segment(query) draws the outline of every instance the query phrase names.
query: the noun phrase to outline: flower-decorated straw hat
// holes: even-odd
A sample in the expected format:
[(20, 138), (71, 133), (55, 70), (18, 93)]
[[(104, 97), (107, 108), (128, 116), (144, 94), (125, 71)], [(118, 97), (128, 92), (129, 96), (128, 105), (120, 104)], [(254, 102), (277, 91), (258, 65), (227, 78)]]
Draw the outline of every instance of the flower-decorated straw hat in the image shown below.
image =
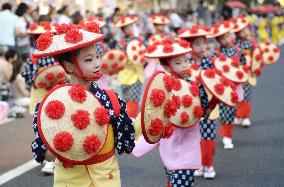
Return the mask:
[(107, 52), (103, 55), (101, 59), (102, 61), (102, 68), (105, 73), (109, 75), (113, 75), (118, 73), (119, 71), (123, 70), (127, 62), (127, 58), (126, 54), (122, 51), (117, 49), (111, 49), (111, 50)]
[(103, 20), (105, 19), (101, 17), (97, 17), (91, 16), (89, 17), (85, 20), (81, 21), (78, 25), (82, 26), (82, 27), (86, 24), (95, 22), (98, 23), (100, 28), (104, 27), (106, 24), (105, 20)]
[(143, 65), (146, 61), (144, 57), (145, 51), (146, 53), (146, 48), (143, 43), (139, 40), (133, 40), (129, 42), (126, 49), (127, 56), (130, 61), (134, 64), (139, 65), (137, 64)]
[(178, 37), (181, 38), (192, 38), (197, 37), (204, 36), (204, 37), (210, 34), (210, 27), (203, 27), (196, 25), (194, 25), (188, 29), (180, 29), (179, 32)]
[(233, 18), (229, 21), (233, 24), (232, 25), (230, 32), (233, 33), (238, 32), (242, 30), (247, 27), (250, 23), (249, 19), (247, 17), (243, 16), (240, 16), (236, 18)]
[(165, 39), (165, 38), (164, 34), (154, 34), (150, 36), (148, 42), (149, 40), (149, 45), (152, 45), (157, 42), (160, 42)]
[(31, 24), (30, 25), (27, 31), (28, 34), (39, 35), (47, 32), (54, 33), (56, 32), (55, 27), (54, 25), (49, 22), (43, 21), (45, 22), (40, 22), (39, 24), (35, 23)]
[(110, 119), (109, 111), (103, 107), (94, 95), (79, 85), (66, 84), (50, 91), (44, 98), (39, 106), (38, 117), (38, 127), (40, 135), (44, 143), (51, 152), (62, 162), (64, 167), (71, 167), (74, 165), (86, 165), (98, 162), (100, 156), (99, 153), (105, 145), (108, 134), (108, 126)]
[(232, 23), (228, 21), (224, 21), (221, 23), (217, 23), (214, 25), (213, 26), (211, 29), (210, 34), (206, 35), (207, 38), (215, 38), (219, 36), (223, 35), (227, 33), (229, 33), (230, 30), (232, 26)]
[(168, 17), (162, 14), (152, 14), (154, 15), (150, 15), (149, 19), (151, 23), (152, 22), (154, 24), (165, 25), (170, 23), (170, 21)]
[(280, 51), (278, 47), (273, 43), (269, 42), (264, 42), (266, 43), (261, 43), (260, 46), (261, 49), (263, 53), (262, 52), (263, 56), (263, 60), (264, 64), (273, 64), (277, 62), (277, 61), (280, 57)]
[(254, 75), (259, 76), (261, 75), (263, 66), (264, 66), (263, 60), (263, 56), (262, 51), (260, 48), (261, 47), (256, 47), (253, 51), (252, 55), (251, 66), (251, 71)]
[(117, 27), (123, 27), (127, 25), (131, 24), (137, 21), (139, 19), (135, 16), (123, 16), (121, 17), (117, 20), (114, 22), (114, 25)]

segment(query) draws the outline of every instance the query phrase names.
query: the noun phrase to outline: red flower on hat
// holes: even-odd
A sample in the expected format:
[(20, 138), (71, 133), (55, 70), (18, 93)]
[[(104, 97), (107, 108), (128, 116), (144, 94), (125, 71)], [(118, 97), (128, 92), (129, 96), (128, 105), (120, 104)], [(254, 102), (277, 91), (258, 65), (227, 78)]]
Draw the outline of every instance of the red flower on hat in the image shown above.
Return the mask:
[(247, 73), (251, 70), (250, 69), (247, 65), (243, 65), (242, 67), (245, 72)]
[(164, 135), (163, 133), (163, 138), (170, 138), (172, 135), (175, 128), (172, 123), (169, 122), (167, 126), (165, 128)]
[(227, 65), (223, 65), (222, 68), (225, 73), (229, 72), (230, 71), (230, 67)]
[(165, 53), (169, 53), (173, 52), (174, 49), (173, 49), (172, 45), (166, 44), (163, 48), (163, 52)]
[(214, 71), (215, 71), (217, 75), (222, 76), (222, 71), (221, 71), (218, 69), (214, 69)]
[(177, 91), (181, 89), (182, 86), (180, 80), (176, 78), (175, 79), (175, 84), (173, 85), (173, 89)]
[(111, 67), (112, 65), (112, 68), (115, 68), (119, 65), (117, 64), (119, 63), (116, 62), (112, 63)]
[(222, 95), (223, 95), (224, 91), (225, 90), (224, 85), (220, 84), (222, 83), (217, 83), (216, 85), (215, 83), (214, 90), (215, 90), (217, 94)]
[(259, 61), (263, 58), (262, 57), (259, 53), (258, 56), (257, 54), (255, 58), (258, 62)]
[(195, 117), (197, 118), (201, 118), (202, 117), (204, 112), (201, 106), (194, 106), (193, 112)]
[(147, 47), (147, 52), (150, 53), (154, 52), (157, 48), (157, 46), (155, 45), (150, 45), (152, 46)]
[(182, 40), (181, 40), (177, 42), (179, 43), (179, 45), (184, 48), (189, 48), (190, 47), (190, 43), (186, 41)]
[(187, 30), (183, 28), (182, 28), (178, 30), (178, 34), (181, 34), (185, 32)]
[(190, 107), (192, 104), (192, 97), (189, 95), (184, 95), (182, 98), (182, 103), (184, 107)]
[(154, 107), (156, 107), (161, 106), (165, 99), (165, 95), (166, 96), (164, 91), (160, 89), (155, 88), (155, 89), (152, 90), (150, 97), (150, 101), (153, 103)]
[(189, 119), (189, 115), (185, 112), (182, 112), (180, 118), (181, 116), (181, 124), (183, 124), (187, 123)]
[(230, 81), (226, 78), (225, 77), (221, 77), (220, 80), (222, 84), (226, 87), (230, 85)]
[(157, 118), (152, 120), (151, 119), (151, 123), (149, 128), (148, 131), (151, 136), (160, 136), (162, 135), (164, 131), (163, 122), (161, 119)]
[(101, 32), (99, 26), (100, 25), (96, 22), (92, 22), (84, 24), (83, 29), (84, 30), (86, 31), (100, 34)]
[(108, 58), (111, 60), (116, 56), (111, 52), (108, 54)]
[(48, 35), (44, 34), (43, 34), (41, 35), (40, 35), (38, 39), (36, 41), (36, 45), (38, 50), (43, 51), (47, 49), (52, 43), (52, 39), (54, 39)]
[(233, 28), (236, 29), (240, 26), (236, 24), (235, 24)]
[(58, 72), (57, 78), (61, 79), (65, 78), (66, 75), (65, 72), (60, 72), (59, 74)]
[(63, 103), (61, 101), (55, 100), (51, 100), (53, 101), (49, 101), (45, 108), (45, 112), (48, 117), (54, 120), (56, 120), (60, 118), (64, 115), (65, 111), (65, 107)]
[(83, 144), (83, 148), (86, 153), (90, 154), (97, 153), (99, 150), (101, 146), (101, 142), (99, 138), (95, 135), (90, 135), (92, 136), (87, 136), (84, 141)]
[(279, 52), (279, 48), (273, 48), (273, 50), (276, 54), (277, 53)]
[(105, 107), (98, 107), (97, 109), (96, 107), (94, 114), (96, 122), (101, 126), (109, 123), (110, 119), (109, 110), (104, 108)]
[(68, 31), (67, 31), (64, 37), (65, 41), (68, 43), (77, 43), (83, 40), (83, 34), (81, 32), (80, 33), (78, 29), (73, 29)]
[(107, 69), (108, 68), (108, 64), (104, 63), (102, 65), (102, 69)]
[(46, 88), (47, 87), (46, 83), (42, 82), (39, 82), (38, 85), (39, 88)]
[(231, 65), (234, 67), (238, 68), (240, 64), (238, 60), (236, 59), (232, 59)]
[(269, 52), (269, 48), (265, 48), (264, 51), (264, 52), (268, 53)]
[(171, 38), (167, 38), (163, 40), (162, 39), (162, 44), (165, 45), (172, 45), (173, 44), (173, 40)]
[(242, 79), (244, 77), (244, 73), (240, 71), (237, 71), (236, 74), (239, 79)]
[(231, 90), (236, 90), (237, 87), (236, 87), (235, 83), (234, 83), (230, 81), (230, 82), (229, 86), (233, 89)]
[(135, 51), (136, 49), (135, 45), (134, 47), (133, 45), (131, 48), (132, 51)]
[(175, 115), (176, 111), (177, 111), (177, 107), (175, 101), (171, 100), (167, 101), (167, 102), (164, 107), (164, 114), (167, 115), (165, 116), (169, 118), (174, 115)]
[(138, 56), (137, 55), (133, 55), (133, 59), (135, 62), (138, 58)]
[(172, 102), (173, 100), (176, 105), (176, 108), (179, 109), (181, 105), (181, 100), (179, 96), (173, 95), (172, 98)]
[(257, 77), (261, 75), (262, 74), (262, 70), (260, 68), (256, 70), (255, 69), (254, 73)]
[(86, 100), (87, 96), (86, 91), (82, 86), (78, 85), (73, 85), (68, 91), (68, 93), (73, 101), (75, 102), (82, 103)]
[(121, 46), (125, 46), (126, 44), (125, 39), (120, 39), (119, 43)]
[(125, 57), (125, 55), (121, 54), (120, 53), (119, 60), (122, 61), (123, 61)]
[(204, 30), (207, 32), (209, 32), (211, 30), (210, 27), (206, 26), (204, 26), (203, 29)]
[(206, 77), (214, 79), (215, 77), (216, 72), (215, 71), (211, 69), (207, 69), (204, 74)]
[(219, 28), (214, 28), (213, 32), (215, 33), (213, 34), (217, 34), (219, 32)]
[(36, 24), (30, 24), (29, 28), (32, 32), (34, 30), (39, 26)]
[(190, 33), (193, 34), (197, 34), (198, 32), (198, 27), (194, 27), (194, 26), (190, 29)]
[(69, 132), (65, 131), (62, 131), (58, 133), (54, 136), (53, 140), (53, 144), (56, 149), (61, 152), (63, 152), (67, 151), (72, 147), (73, 143), (74, 140), (72, 136)]
[(47, 74), (46, 73), (45, 77), (49, 82), (50, 80), (50, 82), (54, 80), (55, 77), (53, 73), (51, 72)]
[(199, 66), (197, 64), (193, 64), (189, 67), (192, 69), (196, 71), (199, 70)]
[(176, 82), (176, 79), (172, 76), (168, 75), (164, 75), (163, 78), (163, 80), (165, 87), (168, 91), (169, 92), (171, 92)]
[(227, 59), (227, 57), (223, 55), (220, 55), (219, 57), (220, 61), (226, 61)]
[(43, 28), (46, 30), (51, 30), (52, 28), (50, 24), (44, 24)]
[(230, 26), (230, 22), (226, 21), (224, 21), (223, 24), (225, 28), (229, 28)]
[(195, 85), (191, 85), (189, 88), (190, 91), (193, 96), (195, 97), (199, 95), (199, 89), (198, 85), (194, 84)]
[(270, 56), (268, 57), (269, 61), (274, 61), (274, 57), (272, 56)]
[(76, 113), (71, 115), (71, 120), (72, 120), (75, 127), (80, 130), (85, 129), (90, 123), (90, 115), (88, 111), (84, 110), (77, 110)]
[(126, 67), (122, 66), (121, 66), (117, 69), (120, 71), (121, 71)]
[(238, 97), (237, 93), (233, 91), (232, 93), (231, 91), (231, 100), (233, 103), (237, 103), (238, 101)]
[(71, 24), (62, 24), (58, 25), (59, 24), (55, 25), (55, 28), (57, 32), (57, 34), (63, 34), (70, 30), (75, 28), (75, 25)]

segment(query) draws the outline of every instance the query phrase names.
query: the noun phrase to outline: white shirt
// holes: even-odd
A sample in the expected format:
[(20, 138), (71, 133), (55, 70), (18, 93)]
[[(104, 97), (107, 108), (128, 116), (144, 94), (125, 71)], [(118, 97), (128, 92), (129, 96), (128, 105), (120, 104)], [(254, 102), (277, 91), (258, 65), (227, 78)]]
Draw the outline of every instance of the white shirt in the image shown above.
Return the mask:
[(181, 28), (183, 23), (183, 21), (177, 13), (171, 13), (169, 17), (170, 19), (170, 21), (173, 27), (176, 28)]
[(0, 34), (0, 45), (16, 46), (15, 45), (15, 38), (16, 30), (19, 18), (9, 10), (5, 10), (0, 12), (0, 27), (1, 25)]
[(66, 24), (71, 23), (71, 19), (65, 15), (63, 14), (59, 14), (58, 23), (60, 24), (64, 24), (62, 23)]
[[(17, 46), (22, 47), (22, 46), (29, 45), (30, 42), (29, 37), (30, 36), (25, 35), (27, 36), (18, 36), (17, 39)], [(19, 17), (18, 22), (18, 24), (17, 24), (20, 31), (20, 32), (25, 33), (27, 32), (27, 24), (26, 20), (22, 17)]]

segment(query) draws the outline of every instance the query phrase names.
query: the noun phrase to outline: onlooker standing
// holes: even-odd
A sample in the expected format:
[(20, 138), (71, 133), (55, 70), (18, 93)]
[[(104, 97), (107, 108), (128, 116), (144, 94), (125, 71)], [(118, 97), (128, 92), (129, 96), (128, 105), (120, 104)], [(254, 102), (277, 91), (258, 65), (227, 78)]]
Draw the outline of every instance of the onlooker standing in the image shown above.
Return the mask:
[(0, 23), (1, 27), (0, 32), (0, 45), (5, 46), (7, 46), (11, 48), (15, 48), (15, 39), (17, 26), (18, 22), (18, 18), (15, 14), (11, 12), (12, 7), (11, 4), (7, 3), (6, 3), (2, 5), (2, 10), (0, 13)]
[(68, 23), (71, 23), (72, 21), (69, 17), (69, 9), (67, 5), (63, 6), (59, 11), (58, 9), (58, 23), (61, 24), (66, 23), (64, 24)]
[(176, 34), (178, 30), (182, 27), (184, 22), (183, 21), (179, 15), (175, 12), (173, 11), (175, 10), (171, 10), (170, 13), (169, 18), (172, 25), (173, 29), (175, 32)]

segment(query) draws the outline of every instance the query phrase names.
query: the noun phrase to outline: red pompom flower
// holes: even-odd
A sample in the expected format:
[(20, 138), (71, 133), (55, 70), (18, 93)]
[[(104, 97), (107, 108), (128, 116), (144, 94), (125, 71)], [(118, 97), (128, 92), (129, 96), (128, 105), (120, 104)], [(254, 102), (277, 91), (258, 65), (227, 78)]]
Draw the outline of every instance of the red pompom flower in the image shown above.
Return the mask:
[(98, 107), (97, 109), (96, 107), (94, 114), (96, 122), (101, 126), (109, 123), (110, 119), (109, 110), (104, 108), (105, 107)]
[(216, 78), (215, 77), (216, 72), (215, 71), (211, 69), (207, 69), (204, 74), (206, 77), (214, 79), (212, 78)]
[(83, 29), (84, 30), (86, 31), (100, 34), (101, 32), (99, 26), (99, 24), (95, 22), (91, 22), (89, 23), (85, 23)]
[(222, 68), (225, 73), (228, 73), (230, 71), (230, 67), (227, 65), (223, 65)]
[(90, 135), (92, 136), (87, 136), (84, 141), (83, 144), (83, 148), (85, 152), (89, 154), (93, 154), (98, 152), (101, 146), (101, 142), (99, 138), (95, 135)]
[(147, 47), (147, 52), (150, 53), (154, 52), (157, 48), (157, 46), (155, 45), (151, 45)]
[(173, 49), (172, 45), (166, 44), (163, 48), (163, 52), (165, 53), (169, 53), (173, 52), (174, 49)]
[(65, 41), (68, 43), (74, 43), (74, 44), (79, 42), (83, 40), (83, 34), (81, 32), (80, 33), (78, 29), (73, 29), (68, 31), (67, 31), (64, 37)]
[(70, 150), (71, 146), (72, 147), (74, 140), (72, 136), (69, 132), (66, 131), (62, 131), (58, 133), (54, 136), (53, 140), (53, 144), (56, 149), (61, 152), (64, 152)]
[(201, 118), (202, 117), (204, 112), (201, 106), (194, 106), (193, 112), (195, 117), (197, 118)]
[(45, 78), (49, 81), (50, 81), (50, 82), (54, 80), (55, 77), (53, 73), (51, 72), (47, 74), (46, 74)]
[(153, 104), (155, 108), (156, 107), (161, 106), (165, 99), (165, 92), (163, 90), (159, 89), (153, 89), (151, 93), (150, 100)]
[(65, 111), (65, 107), (63, 103), (62, 102), (57, 100), (55, 100), (48, 102), (48, 103), (45, 108), (45, 112), (48, 117), (54, 120), (56, 120), (60, 118), (64, 115)]
[(237, 103), (238, 101), (238, 96), (236, 92), (231, 92), (231, 100), (233, 103)]
[(163, 78), (163, 80), (165, 87), (168, 91), (169, 92), (171, 92), (176, 82), (176, 79), (172, 76), (168, 75), (164, 75)]
[(189, 119), (189, 115), (185, 112), (182, 112), (180, 118), (181, 116), (181, 124), (183, 124), (187, 123)]
[(32, 32), (34, 30), (39, 26), (36, 24), (30, 24), (29, 28)]
[(48, 35), (43, 34), (41, 35), (40, 35), (38, 39), (36, 41), (36, 45), (38, 50), (43, 51), (47, 49), (52, 43), (52, 37), (51, 37)]
[(223, 85), (220, 83), (216, 83), (218, 84), (215, 84), (214, 88), (217, 94), (222, 95), (223, 94), (225, 89)]
[(179, 43), (180, 46), (184, 48), (189, 48), (190, 47), (190, 43), (186, 41), (182, 40), (180, 40)]
[(225, 77), (221, 77), (220, 80), (222, 84), (226, 87), (230, 85), (230, 81), (226, 78)]
[(174, 115), (175, 115), (176, 111), (177, 111), (177, 107), (175, 102), (171, 100), (167, 101), (167, 102), (164, 107), (164, 114), (167, 115), (165, 116), (169, 118)]
[(182, 98), (182, 103), (184, 107), (190, 107), (192, 104), (192, 97), (188, 95), (184, 95)]
[(177, 91), (181, 89), (182, 86), (180, 80), (176, 78), (175, 79), (175, 83), (173, 87), (173, 89)]
[(172, 135), (175, 128), (172, 123), (169, 123), (165, 128), (163, 136), (163, 138), (170, 138)]
[(173, 95), (172, 98), (172, 102), (173, 100), (176, 105), (176, 108), (179, 109), (181, 105), (181, 100), (179, 96), (177, 96)]
[(164, 132), (163, 121), (158, 118), (151, 120), (151, 122), (150, 126), (148, 130), (149, 134), (153, 136), (161, 136), (163, 133)]
[(199, 95), (199, 89), (198, 85), (191, 85), (189, 88), (192, 95), (195, 97)]
[(239, 79), (242, 79), (244, 77), (244, 73), (240, 71), (237, 71), (236, 74)]
[(57, 78), (61, 79), (65, 78), (66, 75), (65, 72), (60, 72), (59, 74), (58, 72)]
[(82, 110), (77, 110), (76, 113), (71, 115), (71, 120), (72, 120), (75, 127), (80, 130), (85, 129), (90, 123), (90, 115), (88, 111)]
[(68, 93), (73, 101), (75, 102), (82, 103), (86, 100), (87, 96), (86, 91), (82, 86), (78, 85), (74, 85), (69, 89)]
[(72, 24), (61, 24), (59, 25), (55, 25), (55, 30), (56, 28), (57, 34), (61, 35), (59, 34), (63, 34), (70, 30), (75, 28), (76, 27)]

